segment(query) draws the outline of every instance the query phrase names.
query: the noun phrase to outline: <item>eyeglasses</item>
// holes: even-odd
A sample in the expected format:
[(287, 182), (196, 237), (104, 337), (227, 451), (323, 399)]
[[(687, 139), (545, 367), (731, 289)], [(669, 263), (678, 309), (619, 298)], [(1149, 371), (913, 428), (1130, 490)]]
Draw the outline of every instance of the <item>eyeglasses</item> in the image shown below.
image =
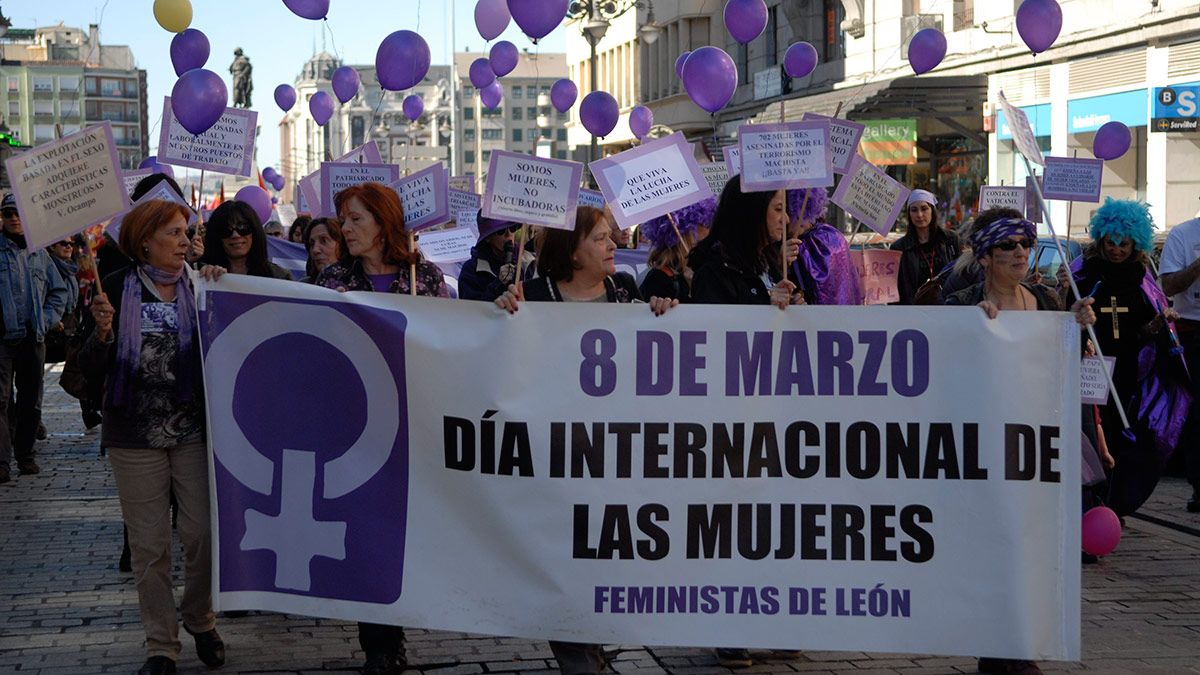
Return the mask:
[(242, 236), (250, 236), (253, 230), (251, 225), (243, 223), (229, 227), (227, 227), (221, 235), (222, 240), (223, 239), (232, 237), (235, 233)]
[(1006, 239), (995, 244), (992, 248), (1008, 252), (1014, 251), (1019, 244), (1027, 251), (1031, 250), (1034, 244), (1032, 239), (1027, 237), (1018, 239)]
[(74, 248), (75, 246), (74, 242), (68, 241), (63, 241), (61, 242), (56, 242), (55, 246), (61, 246), (69, 248)]

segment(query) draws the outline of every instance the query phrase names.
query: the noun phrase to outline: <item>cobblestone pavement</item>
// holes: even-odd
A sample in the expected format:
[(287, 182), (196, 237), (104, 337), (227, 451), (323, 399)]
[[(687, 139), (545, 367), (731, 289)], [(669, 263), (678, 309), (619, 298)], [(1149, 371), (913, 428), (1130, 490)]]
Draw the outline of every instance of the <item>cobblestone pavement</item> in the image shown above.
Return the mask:
[[(53, 374), (48, 377), (44, 419), (51, 436), (38, 447), (41, 475), (17, 478), (0, 489), (0, 672), (56, 674), (134, 672), (145, 658), (132, 575), (117, 572), (122, 532), (115, 489), (106, 459), (97, 456), (98, 432), (84, 432), (75, 401), (62, 393)], [(1125, 672), (1200, 673), (1200, 516), (1182, 511), (1189, 488), (1180, 479), (1167, 479), (1145, 510), (1146, 519), (1129, 518), (1120, 549), (1098, 564), (1085, 567), (1083, 577), (1083, 663), (1042, 665), (1049, 672)], [(218, 620), (228, 647), (228, 664), (221, 673), (294, 673), (355, 672), (361, 661), (354, 625), (347, 622), (255, 612), (245, 618)], [(409, 630), (408, 653), (412, 668), (428, 673), (558, 672), (546, 643), (519, 639)], [(756, 665), (740, 672), (875, 673), (955, 673), (976, 671), (972, 659), (896, 654), (809, 652), (794, 660), (774, 660), (768, 652), (756, 653)], [(709, 651), (687, 648), (614, 647), (614, 672), (700, 674), (725, 672)], [(180, 673), (205, 672), (185, 634)]]

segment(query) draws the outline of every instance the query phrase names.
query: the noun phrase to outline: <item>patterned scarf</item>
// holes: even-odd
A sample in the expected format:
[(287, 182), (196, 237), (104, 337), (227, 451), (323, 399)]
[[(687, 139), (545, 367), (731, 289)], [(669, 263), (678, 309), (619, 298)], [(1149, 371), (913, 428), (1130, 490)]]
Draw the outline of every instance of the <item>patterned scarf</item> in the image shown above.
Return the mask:
[(155, 284), (174, 284), (176, 301), (178, 346), (175, 372), (177, 391), (184, 402), (192, 398), (194, 377), (191, 355), (195, 308), (186, 268), (182, 267), (175, 272), (167, 272), (144, 263), (140, 268), (131, 268), (125, 277), (121, 302), (120, 330), (116, 359), (116, 370), (112, 393), (117, 407), (127, 407), (133, 400), (133, 384), (139, 363), (142, 343), (141, 316), (142, 296), (139, 269)]
[(1023, 235), (1035, 241), (1037, 240), (1036, 227), (1029, 221), (1024, 219), (1008, 217), (997, 220), (977, 230), (972, 237), (973, 256), (979, 261), (999, 243), (1013, 235)]

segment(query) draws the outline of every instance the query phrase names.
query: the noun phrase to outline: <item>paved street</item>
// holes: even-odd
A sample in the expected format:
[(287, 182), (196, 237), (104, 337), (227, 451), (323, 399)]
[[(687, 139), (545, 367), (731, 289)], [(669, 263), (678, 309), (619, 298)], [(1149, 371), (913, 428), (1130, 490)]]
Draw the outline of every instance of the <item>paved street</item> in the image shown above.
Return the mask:
[[(51, 437), (38, 447), (42, 475), (16, 478), (0, 490), (0, 665), (0, 672), (51, 673), (134, 672), (144, 658), (133, 577), (116, 571), (122, 532), (114, 486), (106, 459), (97, 456), (98, 432), (84, 433), (76, 403), (56, 386), (56, 373), (48, 378), (44, 418)], [(1097, 565), (1085, 567), (1083, 579), (1083, 664), (1042, 664), (1050, 672), (1200, 672), (1200, 517), (1182, 512), (1188, 486), (1179, 479), (1169, 479), (1145, 510), (1152, 521), (1130, 518), (1120, 549)], [(254, 614), (240, 619), (221, 619), (219, 627), (228, 645), (228, 664), (221, 673), (315, 672), (353, 672), (361, 661), (353, 623), (273, 614)], [(429, 673), (558, 672), (545, 642), (412, 630), (408, 632), (409, 659), (414, 669)], [(774, 660), (765, 652), (756, 666), (743, 672), (934, 673), (974, 672), (974, 660), (911, 655), (807, 652), (797, 660)], [(723, 673), (710, 653), (698, 649), (625, 647), (614, 654), (615, 672)], [(179, 672), (205, 673), (187, 636)]]

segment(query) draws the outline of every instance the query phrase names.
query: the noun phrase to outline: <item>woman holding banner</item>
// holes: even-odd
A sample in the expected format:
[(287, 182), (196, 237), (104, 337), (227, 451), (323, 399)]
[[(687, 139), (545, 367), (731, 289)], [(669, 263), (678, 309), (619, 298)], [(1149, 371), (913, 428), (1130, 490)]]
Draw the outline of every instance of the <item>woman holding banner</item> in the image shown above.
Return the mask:
[(677, 299), (685, 304), (691, 300), (691, 289), (694, 273), (687, 263), (687, 258), (696, 241), (696, 234), (700, 228), (707, 228), (716, 210), (716, 198), (710, 198), (642, 224), (639, 230), (651, 245), (648, 260), (649, 268), (639, 289), (643, 297), (660, 297)]
[(303, 242), (308, 255), (304, 283), (315, 284), (320, 273), (331, 264), (341, 261), (346, 255), (345, 241), (340, 222), (335, 218), (319, 218), (314, 220), (309, 219), (305, 229)]
[[(743, 193), (740, 186), (740, 177), (735, 176), (726, 184), (717, 207), (709, 235), (694, 248), (687, 260), (695, 274), (692, 289), (692, 302), (712, 304), (773, 304), (783, 309), (793, 304), (804, 304), (803, 294), (798, 292), (795, 284), (783, 278), (780, 248), (789, 222), (785, 191)], [(788, 239), (786, 264), (791, 264), (799, 254), (799, 239)]]
[[(487, 218), (480, 211), (477, 217), (479, 236), (477, 243), (471, 250), (471, 257), (463, 264), (458, 282), (458, 298), (470, 300), (494, 301), (504, 293), (506, 289), (516, 281), (517, 261), (514, 246), (514, 234), (522, 227), (518, 223)], [(534, 254), (522, 250), (520, 263), (528, 270), (534, 261)]]
[(1177, 446), (1191, 400), (1182, 354), (1172, 352), (1173, 321), (1179, 316), (1168, 305), (1168, 301), (1149, 270), (1148, 255), (1152, 250), (1153, 225), (1147, 204), (1107, 198), (1091, 218), (1089, 226), (1092, 242), (1070, 268), (1081, 291), (1090, 289), (1100, 313), (1095, 329), (1102, 353), (1116, 360), (1112, 376), (1121, 401), (1110, 400), (1101, 410), (1103, 428), (1122, 429), (1117, 405), (1123, 406), (1135, 434), (1133, 441), (1121, 434), (1110, 433), (1106, 436), (1117, 466), (1111, 472), (1107, 503), (1119, 516), (1135, 512), (1154, 490), (1165, 464)]
[(226, 201), (219, 205), (212, 214), (205, 230), (205, 255), (200, 259), (202, 263), (226, 268), (231, 273), (261, 277), (291, 280), (292, 276), (286, 269), (269, 261), (267, 248), (266, 235), (255, 211), (249, 204), (237, 201)]
[(899, 267), (898, 280), (899, 304), (906, 305), (914, 304), (917, 292), (925, 282), (934, 277), (948, 264), (958, 258), (961, 252), (960, 241), (956, 234), (943, 228), (940, 224), (936, 204), (936, 197), (929, 191), (917, 189), (910, 192), (906, 208), (909, 226), (905, 235), (891, 246), (892, 250), (898, 250), (902, 253)]
[[(449, 292), (440, 269), (435, 265), (423, 260), (419, 252), (410, 248), (410, 237), (404, 226), (405, 218), (402, 204), (396, 192), (376, 181), (351, 186), (337, 193), (335, 203), (346, 245), (346, 258), (327, 266), (317, 277), (316, 284), (341, 291), (372, 291), (449, 298)], [(363, 673), (370, 675), (399, 672), (406, 667), (403, 627), (360, 622), (358, 626), (359, 642), (366, 656)]]
[[(211, 668), (225, 662), (225, 647), (216, 630), (212, 607), (208, 467), (200, 360), (191, 275), (187, 265), (189, 208), (176, 202), (150, 199), (125, 215), (118, 242), (122, 250), (135, 264), (102, 280), (103, 293), (93, 300), (91, 310), (95, 325), (79, 354), (80, 364), (91, 379), (104, 383), (102, 446), (107, 446), (129, 539), (142, 622), (145, 628), (148, 657), (139, 674), (173, 673), (180, 649), (171, 566), (172, 526), (169, 503), (172, 492), (178, 505), (178, 531), (184, 547), (184, 591), (180, 608), (185, 631), (194, 636), (198, 657)], [(225, 270), (208, 266), (200, 274), (215, 279)]]

